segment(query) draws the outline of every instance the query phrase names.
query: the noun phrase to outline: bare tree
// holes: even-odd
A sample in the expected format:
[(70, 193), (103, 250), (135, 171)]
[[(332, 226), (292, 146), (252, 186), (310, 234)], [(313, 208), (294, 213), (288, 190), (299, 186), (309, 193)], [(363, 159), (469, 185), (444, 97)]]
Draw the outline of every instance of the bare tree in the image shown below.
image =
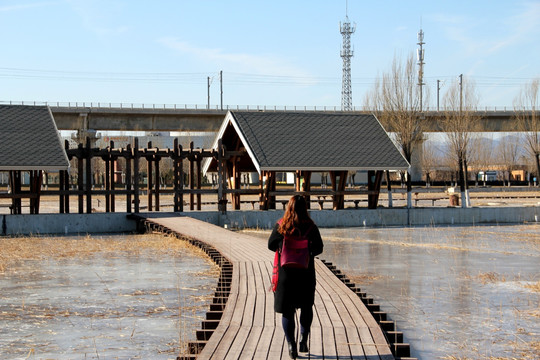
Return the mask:
[(471, 146), (470, 159), (469, 164), (473, 170), (474, 175), (475, 179), (475, 186), (478, 186), (478, 180), (480, 175), (480, 171), (484, 173), (483, 180), (483, 186), (486, 186), (486, 179), (485, 172), (493, 165), (494, 155), (494, 146), (493, 137), (491, 133), (487, 133), (489, 134), (477, 138), (473, 138)]
[[(519, 143), (515, 137), (511, 136), (507, 136), (502, 138), (497, 148), (496, 153), (500, 162), (501, 162), (507, 175), (508, 186), (510, 187), (511, 183), (511, 178), (512, 172), (516, 167), (518, 163), (520, 155), (520, 148)], [(503, 185), (504, 183), (504, 174), (503, 176)]]
[(478, 128), (481, 117), (475, 111), (478, 101), (474, 84), (469, 81), (464, 82), (454, 82), (448, 89), (443, 98), (444, 116), (441, 122), (441, 127), (445, 134), (449, 151), (452, 153), (458, 169), (460, 189), (462, 201), (462, 207), (467, 207), (470, 205), (467, 187), (467, 169), (471, 147), (472, 139), (476, 136), (475, 133)]
[[(403, 62), (400, 58), (395, 56), (389, 73), (383, 73), (382, 77), (377, 79), (372, 90), (365, 96), (364, 106), (374, 112), (387, 131), (393, 132), (395, 141), (410, 165), (414, 149), (420, 145), (423, 139), (423, 130), (420, 109), (420, 94), (415, 69), (415, 62), (412, 54)], [(411, 187), (411, 179), (409, 171), (407, 177), (407, 206), (412, 208)]]
[(436, 169), (437, 164), (439, 164), (440, 160), (436, 153), (436, 149), (432, 142), (426, 139), (423, 143), (421, 160), (422, 164), (422, 169), (425, 176), (426, 182), (426, 187), (430, 187), (431, 183), (433, 180), (433, 175)]
[(522, 88), (519, 94), (514, 100), (514, 115), (520, 130), (524, 133), (524, 137), (527, 151), (534, 159), (536, 166), (536, 174), (537, 178), (540, 178), (540, 118), (538, 113), (539, 95), (539, 89), (540, 79), (536, 78)]

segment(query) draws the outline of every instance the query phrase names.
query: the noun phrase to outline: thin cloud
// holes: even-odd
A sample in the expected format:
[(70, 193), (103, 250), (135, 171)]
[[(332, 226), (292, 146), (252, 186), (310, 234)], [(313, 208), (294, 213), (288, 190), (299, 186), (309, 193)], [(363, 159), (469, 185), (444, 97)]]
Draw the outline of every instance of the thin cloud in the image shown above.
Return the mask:
[(540, 3), (526, 3), (523, 10), (518, 14), (509, 18), (506, 22), (509, 35), (501, 40), (496, 42), (489, 50), (491, 52), (496, 52), (519, 43), (532, 41), (533, 42), (537, 41), (540, 31)]
[(38, 3), (34, 3), (20, 4), (14, 5), (0, 6), (0, 12), (9, 12), (23, 10), (41, 7), (55, 5), (59, 4), (56, 2), (36, 2)]
[[(120, 18), (119, 14), (123, 11), (124, 3), (113, 1), (103, 1), (97, 2), (82, 0), (66, 0), (66, 3), (70, 5), (73, 11), (81, 20), (84, 27), (95, 34), (102, 36), (125, 33), (129, 31), (129, 27), (117, 24)], [(107, 11), (102, 10), (107, 8)]]
[(226, 63), (235, 68), (235, 71), (248, 72), (253, 72), (262, 74), (266, 74), (286, 76), (303, 76), (307, 77), (312, 76), (301, 69), (289, 64), (285, 60), (270, 56), (263, 56), (244, 53), (228, 53), (219, 48), (207, 48), (194, 46), (187, 42), (179, 40), (175, 38), (168, 37), (157, 40), (159, 43), (169, 48), (182, 53), (192, 55), (196, 58), (221, 64)]

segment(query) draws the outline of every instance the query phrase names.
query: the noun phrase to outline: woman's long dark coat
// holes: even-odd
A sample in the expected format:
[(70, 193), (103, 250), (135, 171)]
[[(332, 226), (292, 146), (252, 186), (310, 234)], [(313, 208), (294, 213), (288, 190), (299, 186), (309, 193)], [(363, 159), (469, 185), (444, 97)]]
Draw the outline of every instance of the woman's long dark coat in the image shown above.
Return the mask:
[[(313, 306), (316, 282), (314, 262), (314, 257), (322, 253), (323, 249), (322, 239), (319, 230), (314, 223), (308, 235), (310, 254), (310, 261), (307, 269), (285, 268), (279, 267), (279, 274), (277, 287), (274, 296), (274, 310), (279, 313), (289, 313), (295, 309), (309, 306)], [(277, 223), (273, 229), (268, 241), (268, 248), (273, 251), (281, 249), (283, 240), (283, 235), (278, 232), (279, 225)], [(303, 235), (308, 229), (311, 224), (302, 224), (299, 229)]]

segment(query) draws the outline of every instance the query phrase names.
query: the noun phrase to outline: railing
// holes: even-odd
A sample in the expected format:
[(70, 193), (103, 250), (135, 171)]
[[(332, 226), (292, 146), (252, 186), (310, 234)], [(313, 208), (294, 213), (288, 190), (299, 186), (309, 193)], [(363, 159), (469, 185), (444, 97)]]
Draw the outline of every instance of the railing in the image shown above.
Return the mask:
[[(95, 102), (59, 102), (37, 101), (0, 101), (0, 105), (49, 106), (53, 108), (71, 108), (75, 109), (86, 108), (110, 109), (159, 110), (188, 110), (211, 111), (227, 111), (231, 110), (242, 111), (290, 111), (323, 112), (336, 112), (341, 111), (341, 106), (308, 106), (276, 105), (272, 106), (266, 105), (225, 105), (222, 107), (219, 105), (183, 104), (155, 104), (133, 103)], [(486, 106), (484, 107), (476, 107), (474, 111), (497, 112), (514, 112), (514, 108), (505, 106)], [(371, 112), (363, 106), (354, 106), (351, 111), (356, 112)], [(426, 107), (425, 112), (437, 112), (437, 107)], [(445, 111), (445, 108), (440, 108), (439, 112)]]

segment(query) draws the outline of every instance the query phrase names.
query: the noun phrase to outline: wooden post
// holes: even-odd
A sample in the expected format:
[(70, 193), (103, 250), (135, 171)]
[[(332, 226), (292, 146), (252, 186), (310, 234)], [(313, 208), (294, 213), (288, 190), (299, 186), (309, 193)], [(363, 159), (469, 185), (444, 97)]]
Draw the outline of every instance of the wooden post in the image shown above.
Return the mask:
[[(304, 171), (304, 182), (302, 191), (306, 191), (307, 192), (311, 191), (311, 178), (312, 172), (310, 171)], [(309, 195), (307, 195), (305, 197), (307, 206), (307, 210), (311, 208), (311, 200)]]
[(41, 191), (41, 187), (43, 176), (42, 170), (34, 170), (30, 172), (30, 214), (39, 214), (40, 195)]
[(77, 163), (78, 167), (78, 179), (77, 177), (78, 183), (78, 209), (80, 214), (84, 213), (84, 199), (83, 195), (84, 191), (84, 177), (83, 154), (83, 149), (82, 144), (79, 144), (78, 147)]
[[(331, 182), (332, 190), (332, 191), (336, 191), (337, 188), (336, 183), (336, 172), (334, 171), (330, 171), (329, 173)], [(337, 202), (337, 198), (336, 195), (334, 195), (332, 196), (333, 200), (333, 209), (336, 210), (338, 206)]]
[[(348, 171), (341, 171), (340, 173), (339, 186), (338, 191), (342, 192), (345, 191)], [(343, 194), (339, 196), (339, 209), (344, 209), (344, 207), (345, 201), (344, 203), (345, 195)]]
[(276, 187), (276, 172), (274, 171), (267, 171), (266, 173), (267, 179), (265, 189), (265, 210), (274, 209), (276, 208), (276, 201), (275, 203), (276, 196), (274, 195), (270, 195), (270, 191), (271, 192), (275, 191)]
[(220, 138), (218, 141), (218, 154), (217, 158), (218, 166), (218, 210), (225, 214), (227, 207), (227, 201), (225, 192), (226, 186), (226, 173), (225, 175), (226, 170), (224, 164), (225, 144), (224, 146)]
[(265, 172), (261, 170), (259, 174), (259, 186), (260, 190), (259, 197), (259, 209), (262, 210), (267, 210), (265, 207), (264, 188), (265, 190), (264, 183), (264, 176)]
[(91, 161), (92, 157), (91, 146), (89, 136), (86, 139), (85, 161), (86, 169), (86, 177), (85, 175), (86, 181), (86, 213), (92, 213), (92, 187), (91, 189), (92, 181)]
[[(9, 173), (10, 186), (12, 195), (20, 194), (21, 190), (21, 171), (19, 170), (13, 171), (15, 170), (10, 170)], [(22, 203), (20, 197), (12, 197), (11, 214), (22, 214)]]
[(388, 195), (388, 207), (393, 207), (392, 191), (391, 184), (390, 175), (389, 170), (386, 170), (386, 178)]
[[(231, 160), (229, 168), (230, 168), (230, 173), (229, 175), (231, 179), (232, 185), (231, 183), (231, 188), (236, 190), (240, 189), (240, 172), (238, 171), (238, 167), (237, 158), (233, 157)], [(240, 210), (240, 195), (236, 193), (232, 193), (231, 196), (232, 204), (234, 209), (236, 210)]]
[[(65, 170), (60, 172), (63, 176), (63, 182), (64, 186), (59, 189), (65, 191), (63, 195), (63, 197), (61, 197), (61, 203), (63, 199), (63, 206), (60, 207), (64, 209), (64, 213), (69, 213), (70, 209), (69, 202), (69, 198), (70, 182), (68, 170)], [(64, 145), (66, 153), (68, 152), (69, 148), (69, 141), (65, 139)]]
[[(197, 178), (197, 189), (201, 190), (202, 186), (202, 173), (201, 162), (202, 158), (200, 153), (198, 153), (196, 158)], [(198, 194), (197, 195), (197, 210), (201, 210), (202, 197), (200, 193)]]
[(126, 162), (126, 168), (125, 187), (127, 191), (126, 198), (126, 211), (127, 213), (131, 213), (131, 212), (132, 206), (131, 208), (132, 193), (131, 195), (132, 186), (131, 181), (132, 183), (131, 174), (131, 164), (132, 158), (131, 154), (132, 154), (131, 144), (127, 144), (126, 150), (127, 154), (125, 158)]
[(160, 168), (159, 166), (160, 158), (157, 154), (158, 150), (156, 147), (156, 152), (155, 159), (154, 164), (155, 162), (155, 211), (159, 211), (160, 209), (160, 200), (159, 196), (160, 192)]
[(29, 201), (29, 212), (30, 214), (34, 214), (35, 204), (35, 198), (31, 195), (35, 194), (37, 185), (36, 182), (36, 172), (38, 171), (32, 170), (30, 171), (29, 172), (29, 181), (30, 179), (29, 186), (29, 196), (30, 194)]
[(110, 178), (111, 180), (110, 171), (111, 173), (110, 164), (110, 149), (107, 150), (109, 150), (109, 154), (103, 159), (105, 162), (105, 191), (106, 189), (105, 198), (105, 206), (106, 208), (105, 210), (108, 214), (111, 210), (110, 203)]
[[(146, 157), (147, 161), (147, 186), (148, 206), (148, 211), (152, 211), (152, 160), (152, 156), (150, 155)], [(148, 145), (147, 149), (149, 149), (152, 147), (152, 143), (148, 141)]]
[(66, 169), (65, 174), (65, 188), (66, 192), (65, 197), (65, 211), (66, 213), (70, 213), (70, 197), (69, 193), (70, 189), (70, 177), (68, 172)]
[(185, 185), (184, 179), (185, 175), (184, 173), (183, 160), (184, 158), (182, 153), (183, 153), (182, 147), (183, 146), (179, 145), (179, 152), (180, 156), (179, 171), (180, 191), (180, 199), (179, 197), (180, 203), (180, 208), (183, 213), (183, 209), (184, 201), (184, 183)]
[[(193, 153), (194, 143), (190, 141), (189, 150), (189, 188), (190, 190), (194, 190), (195, 186), (194, 171), (194, 157)], [(190, 192), (190, 210), (194, 211), (194, 196), (193, 192)]]
[(380, 188), (382, 180), (383, 171), (368, 171), (368, 209), (376, 209), (378, 204), (378, 200), (380, 192)]
[(264, 191), (263, 195), (264, 205), (263, 210), (267, 210), (275, 208), (275, 195), (274, 197), (270, 196), (270, 192), (274, 190), (275, 188), (275, 172), (271, 171), (265, 171), (264, 173), (266, 176), (266, 183), (264, 187)]
[(133, 167), (134, 169), (134, 211), (135, 213), (139, 213), (139, 179), (139, 162), (140, 158), (138, 138), (135, 138), (134, 141), (133, 157), (134, 161)]
[[(333, 191), (339, 192), (343, 192), (345, 190), (347, 171), (331, 171), (330, 173)], [(344, 194), (334, 194), (333, 197), (333, 209), (335, 210), (344, 209)]]
[[(116, 161), (117, 157), (115, 156), (111, 156), (110, 161), (110, 166), (111, 170), (110, 172), (111, 178), (110, 182), (111, 186), (110, 199), (111, 197), (111, 212), (115, 212), (115, 195), (116, 181), (115, 177)], [(111, 150), (114, 148), (114, 144), (111, 140), (110, 144)]]
[(182, 147), (179, 143), (178, 138), (174, 138), (174, 155), (173, 159), (174, 169), (174, 212), (183, 212), (183, 170), (182, 151)]
[(65, 186), (65, 171), (60, 169), (59, 174), (59, 189), (60, 193), (59, 198), (59, 211), (61, 214), (65, 213), (65, 207), (64, 209), (65, 201), (65, 196), (64, 192)]

